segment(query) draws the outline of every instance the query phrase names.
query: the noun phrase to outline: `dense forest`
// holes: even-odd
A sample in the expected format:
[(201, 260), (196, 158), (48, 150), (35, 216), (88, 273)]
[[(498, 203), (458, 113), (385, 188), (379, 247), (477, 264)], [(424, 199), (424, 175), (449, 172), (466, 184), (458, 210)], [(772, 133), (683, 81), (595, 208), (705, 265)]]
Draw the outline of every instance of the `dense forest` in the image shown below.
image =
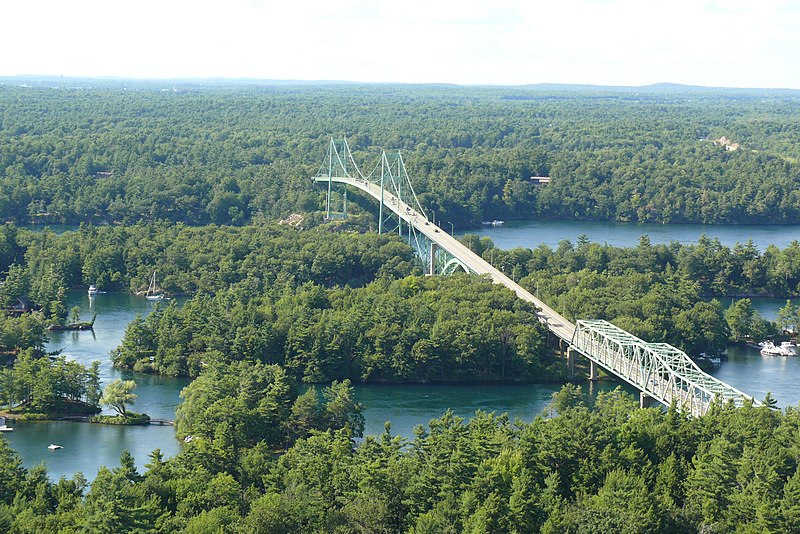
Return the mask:
[[(591, 405), (576, 386), (568, 386), (556, 394), (548, 411), (530, 423), (510, 422), (507, 416), (478, 412), (469, 422), (448, 413), (417, 429), (412, 440), (391, 435), (389, 424), (383, 434), (358, 441), (360, 409), (346, 384), (333, 384), (321, 397), (314, 391), (298, 397), (285, 383), (279, 367), (234, 367), (188, 387), (179, 413), (181, 429), (194, 437), (179, 455), (166, 461), (156, 449), (142, 474), (129, 454), (123, 454), (117, 467), (101, 468), (91, 484), (81, 475), (50, 482), (41, 466), (27, 470), (0, 437), (0, 529), (16, 533), (83, 531), (100, 532), (240, 532), (245, 533), (358, 532), (509, 532), (582, 533), (605, 532), (655, 533), (682, 532), (797, 532), (800, 523), (799, 410), (789, 407), (785, 414), (770, 407), (769, 397), (762, 407), (716, 406), (702, 418), (687, 418), (675, 409), (639, 409), (637, 401), (619, 390), (599, 394)], [(220, 380), (221, 390), (215, 392), (211, 378)]]
[(181, 308), (173, 304), (129, 325), (121, 346), (112, 354), (116, 366), (179, 376), (196, 376), (217, 362), (255, 361), (280, 364), (297, 380), (313, 383), (349, 378), (361, 382), (444, 382), (543, 381), (564, 378), (564, 368), (547, 347), (547, 330), (538, 321), (533, 306), (517, 298), (510, 290), (477, 277), (458, 275), (450, 277), (410, 277), (394, 281), (378, 280), (362, 288), (339, 288), (329, 290), (310, 284), (286, 290), (276, 297), (254, 295), (248, 286), (210, 296), (197, 296)]
[[(96, 227), (87, 225), (61, 235), (19, 229), (10, 224), (0, 228), (1, 258), (8, 273), (0, 290), (0, 301), (5, 307), (26, 294), (43, 308), (40, 314), (0, 320), (0, 349), (43, 345), (39, 316), (66, 310), (63, 300), (66, 290), (96, 284), (103, 289), (141, 291), (155, 270), (167, 293), (196, 295), (185, 307), (164, 306), (157, 313), (132, 323), (122, 346), (113, 355), (118, 366), (172, 375), (196, 376), (208, 360), (274, 362), (286, 366), (295, 379), (310, 382), (350, 379), (354, 381), (455, 381), (550, 380), (563, 376), (548, 360), (547, 337), (532, 318), (532, 312), (503, 289), (471, 277), (432, 279), (417, 276), (420, 270), (411, 248), (396, 236), (354, 232), (338, 221), (304, 230), (281, 224), (235, 227), (173, 225), (165, 222)], [(466, 234), (461, 241), (571, 319), (604, 318), (649, 341), (670, 343), (692, 354), (720, 352), (729, 341), (759, 340), (797, 327), (790, 316), (779, 326), (763, 320), (745, 299), (727, 311), (718, 300), (754, 296), (797, 296), (800, 285), (800, 244), (795, 242), (782, 250), (772, 246), (761, 252), (750, 242), (729, 248), (703, 236), (696, 244), (651, 245), (645, 235), (637, 247), (621, 248), (597, 244), (580, 237), (575, 244), (565, 241), (556, 248), (498, 250), (489, 240)]]
[[(714, 405), (705, 417), (688, 417), (675, 407), (644, 409), (620, 389), (589, 398), (575, 385), (562, 388), (545, 412), (528, 423), (481, 411), (467, 422), (448, 412), (406, 438), (385, 434), (363, 437), (364, 423), (353, 382), (468, 382), (563, 381), (565, 370), (532, 306), (488, 280), (469, 275), (425, 278), (411, 248), (399, 236), (374, 234), (373, 204), (354, 196), (349, 221), (322, 221), (324, 192), (309, 180), (322, 162), (329, 137), (347, 135), (356, 159), (368, 169), (381, 149), (401, 149), (423, 206), (462, 228), (493, 218), (548, 218), (707, 223), (800, 223), (799, 94), (789, 91), (570, 91), (535, 88), (324, 85), (216, 85), (107, 82), (90, 85), (67, 82), (21, 87), (0, 83), (0, 222), (0, 342), (0, 403), (47, 412), (64, 400), (97, 406), (108, 402), (101, 393), (97, 363), (87, 368), (44, 352), (46, 327), (67, 317), (66, 293), (93, 284), (106, 291), (142, 292), (155, 271), (166, 294), (193, 296), (183, 307), (169, 302), (131, 323), (112, 357), (116, 366), (194, 379), (182, 392), (175, 430), (185, 447), (172, 459), (154, 450), (143, 473), (126, 452), (117, 467), (102, 467), (90, 484), (82, 474), (52, 482), (42, 466), (27, 469), (0, 436), (0, 531), (18, 532), (516, 532), (800, 532), (800, 409), (776, 410), (769, 396), (761, 406)], [(800, 296), (800, 243), (759, 251), (751, 242), (728, 248), (707, 237), (692, 245), (652, 245), (645, 235), (637, 247), (616, 248), (580, 239), (557, 246), (501, 251), (488, 240), (466, 234), (461, 241), (571, 319), (603, 317), (651, 342), (667, 341), (693, 354), (799, 327), (800, 310), (788, 304), (777, 325), (754, 313), (747, 296)], [(62, 234), (19, 228), (30, 223), (81, 225)], [(532, 176), (550, 176), (548, 185), (535, 185)], [(725, 310), (719, 298), (739, 300)]]
[(800, 241), (792, 241), (784, 250), (772, 245), (761, 251), (750, 241), (729, 247), (722, 245), (719, 240), (701, 236), (696, 243), (682, 244), (674, 241), (668, 244), (651, 245), (648, 235), (642, 235), (636, 247), (618, 247), (589, 241), (585, 235), (578, 236), (575, 244), (566, 239), (555, 249), (543, 244), (534, 249), (519, 248), (508, 250), (496, 249), (490, 239), (467, 234), (459, 239), (474, 251), (518, 280), (532, 277), (541, 283), (543, 292), (555, 296), (564, 291), (556, 289), (550, 290), (544, 286), (555, 276), (572, 273), (591, 273), (604, 274), (609, 277), (623, 275), (629, 272), (663, 276), (676, 276), (694, 282), (701, 296), (736, 297), (749, 296), (800, 297)]
[(213, 292), (242, 284), (257, 284), (256, 290), (272, 287), (295, 286), (308, 282), (328, 287), (339, 285), (357, 286), (381, 277), (397, 278), (420, 271), (411, 248), (395, 235), (341, 231), (331, 226), (305, 230), (275, 223), (238, 227), (223, 227), (212, 225), (197, 227), (160, 223), (98, 227), (83, 224), (79, 230), (58, 235), (50, 231), (32, 232), (18, 229), (11, 225), (0, 226), (0, 247), (4, 237), (8, 253), (0, 256), (0, 272), (7, 271), (5, 283), (0, 289), (0, 305), (8, 305), (14, 298), (26, 294), (42, 305), (48, 300), (49, 294), (38, 296), (44, 279), (56, 280), (56, 287), (85, 288), (92, 284), (103, 290), (140, 292), (146, 289), (153, 272), (157, 271), (160, 288), (171, 294), (193, 294), (199, 291)]
[(44, 419), (58, 416), (100, 412), (101, 391), (99, 373), (99, 362), (95, 361), (91, 366), (87, 367), (77, 362), (68, 360), (63, 356), (52, 358), (43, 357), (29, 348), (17, 356), (13, 366), (0, 368), (0, 409), (9, 410), (15, 417), (23, 413), (25, 419)]
[[(55, 82), (55, 86), (20, 87), (0, 83), (0, 219), (19, 222), (113, 223), (163, 219), (191, 224), (243, 224), (260, 215), (272, 219), (319, 209), (322, 191), (309, 182), (325, 157), (328, 138), (347, 135), (357, 161), (367, 169), (377, 162), (380, 147), (402, 150), (422, 204), (445, 220), (466, 227), (491, 218), (555, 218), (636, 221), (720, 223), (796, 223), (800, 221), (800, 150), (794, 141), (800, 130), (800, 95), (794, 92), (559, 91), (528, 88), (366, 85), (165, 85), (121, 82), (79, 86)], [(533, 176), (551, 176), (551, 184), (539, 187), (529, 179)], [(723, 137), (731, 142), (713, 143)]]

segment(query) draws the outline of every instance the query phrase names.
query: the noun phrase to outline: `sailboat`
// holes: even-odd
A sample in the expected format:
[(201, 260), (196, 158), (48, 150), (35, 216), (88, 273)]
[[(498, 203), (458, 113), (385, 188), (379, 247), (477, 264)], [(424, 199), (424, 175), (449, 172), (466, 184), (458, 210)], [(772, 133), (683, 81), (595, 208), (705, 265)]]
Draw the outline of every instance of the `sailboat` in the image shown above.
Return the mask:
[(156, 289), (156, 272), (154, 271), (151, 281), (146, 294), (146, 299), (152, 301), (156, 301), (163, 300), (165, 296), (161, 293), (158, 293)]

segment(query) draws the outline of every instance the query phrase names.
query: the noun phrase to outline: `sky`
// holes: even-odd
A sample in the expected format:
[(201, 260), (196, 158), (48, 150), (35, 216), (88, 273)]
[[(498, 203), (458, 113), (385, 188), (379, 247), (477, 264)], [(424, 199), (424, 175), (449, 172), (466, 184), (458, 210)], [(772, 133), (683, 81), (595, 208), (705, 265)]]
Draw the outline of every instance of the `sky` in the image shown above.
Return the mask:
[(287, 0), (1, 0), (0, 11), (0, 76), (26, 75), (111, 76), (131, 78), (250, 78), (288, 80), (336, 80), (378, 82), (513, 85), (541, 83), (569, 83), (603, 85), (643, 85), (664, 82), (722, 87), (800, 88), (800, 2), (793, 0), (673, 0), (657, 2), (642, 0)]

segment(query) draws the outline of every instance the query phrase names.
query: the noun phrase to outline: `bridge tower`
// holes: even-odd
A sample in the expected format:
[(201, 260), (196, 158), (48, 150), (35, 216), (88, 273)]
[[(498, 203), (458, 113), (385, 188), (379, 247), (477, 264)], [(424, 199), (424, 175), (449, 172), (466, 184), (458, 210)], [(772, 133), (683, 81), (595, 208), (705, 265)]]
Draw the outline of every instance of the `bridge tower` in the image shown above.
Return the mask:
[(331, 140), (327, 157), (313, 181), (327, 184), (329, 202), (333, 183), (348, 185), (379, 201), (379, 231), (384, 232), (396, 230), (417, 251), (424, 270), (432, 274), (443, 273), (458, 267), (470, 272), (486, 276), (496, 283), (506, 286), (520, 298), (536, 305), (538, 318), (568, 349), (568, 358), (571, 362), (576, 354), (581, 354), (591, 361), (595, 370), (600, 367), (637, 388), (642, 394), (642, 403), (651, 398), (668, 406), (674, 403), (693, 416), (703, 415), (715, 401), (732, 402), (735, 406), (760, 405), (752, 397), (702, 371), (679, 349), (664, 343), (649, 343), (603, 320), (580, 320), (574, 324), (467, 247), (428, 219), (413, 189), (400, 154), (382, 154), (381, 159), (369, 175), (359, 172), (346, 141)]
[[(324, 174), (328, 175), (325, 209), (326, 213), (325, 220), (343, 219), (347, 219), (347, 189), (345, 185), (336, 183), (334, 185), (333, 177), (347, 177), (354, 173), (358, 173), (358, 169), (352, 158), (346, 139), (335, 141), (332, 139), (329, 147), (328, 156), (323, 166), (327, 165), (327, 172)], [(337, 201), (336, 196), (341, 200), (341, 211), (332, 211), (331, 207), (333, 202)]]
[[(346, 139), (337, 140), (332, 138), (329, 144), (327, 156), (313, 180), (327, 185), (326, 207), (326, 219), (343, 218), (330, 210), (335, 184), (342, 184), (342, 180), (350, 180), (360, 185), (374, 184), (380, 188), (378, 212), (378, 233), (396, 232), (414, 248), (425, 272), (431, 274), (446, 274), (459, 270), (468, 271), (449, 251), (435, 246), (411, 221), (428, 221), (427, 214), (419, 201), (409, 176), (401, 152), (389, 153), (383, 150), (379, 161), (369, 174), (362, 173), (355, 161)], [(341, 196), (346, 207), (346, 189)], [(398, 212), (402, 205), (404, 212)], [(387, 202), (397, 204), (390, 206)]]

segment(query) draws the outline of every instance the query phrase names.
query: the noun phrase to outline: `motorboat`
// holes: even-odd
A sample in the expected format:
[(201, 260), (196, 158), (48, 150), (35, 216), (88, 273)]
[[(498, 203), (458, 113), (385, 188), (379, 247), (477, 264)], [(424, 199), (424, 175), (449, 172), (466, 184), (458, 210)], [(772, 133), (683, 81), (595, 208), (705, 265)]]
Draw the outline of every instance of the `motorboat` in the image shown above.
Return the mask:
[(796, 345), (790, 342), (783, 342), (779, 345), (775, 345), (772, 341), (763, 341), (758, 344), (761, 348), (760, 352), (762, 356), (797, 356)]
[(50, 444), (48, 447), (49, 450), (54, 450), (63, 449), (63, 446), (55, 444)]
[(94, 295), (98, 294), (98, 290), (96, 286), (94, 285), (90, 285), (88, 289), (88, 295)]
[(483, 222), (483, 225), (496, 226), (500, 226), (504, 224), (504, 221), (502, 220), (493, 220), (491, 221), (487, 221)]
[(701, 368), (706, 368), (715, 369), (721, 367), (722, 360), (720, 356), (711, 356), (704, 352), (698, 355), (694, 360)]
[(761, 348), (760, 353), (763, 356), (782, 356), (782, 354), (779, 347), (775, 346), (772, 341), (765, 341), (758, 343)]
[(8, 432), (13, 431), (13, 427), (8, 427), (6, 423), (6, 419), (4, 417), (0, 417), (0, 432)]

